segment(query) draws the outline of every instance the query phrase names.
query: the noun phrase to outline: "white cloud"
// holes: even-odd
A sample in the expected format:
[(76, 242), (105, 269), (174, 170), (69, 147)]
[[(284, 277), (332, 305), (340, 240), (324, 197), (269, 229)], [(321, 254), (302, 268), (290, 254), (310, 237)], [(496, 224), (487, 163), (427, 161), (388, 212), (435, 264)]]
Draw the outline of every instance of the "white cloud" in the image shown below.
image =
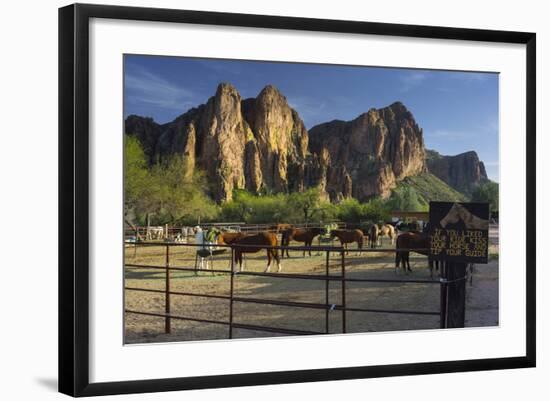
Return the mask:
[(427, 78), (427, 74), (423, 72), (417, 71), (411, 71), (413, 72), (408, 72), (402, 75), (400, 75), (399, 79), (401, 83), (401, 92), (407, 92), (416, 87), (422, 84)]
[(323, 113), (326, 106), (326, 102), (318, 100), (318, 99), (305, 96), (287, 96), (287, 100), (289, 105), (298, 112), (300, 116), (304, 121), (313, 119), (314, 120)]
[(183, 110), (194, 105), (195, 94), (191, 91), (168, 80), (141, 67), (135, 67), (133, 66), (125, 71), (125, 88), (128, 94), (128, 99), (131, 101), (151, 104), (159, 107)]
[(242, 71), (239, 63), (233, 63), (227, 60), (209, 59), (204, 59), (197, 62), (202, 66), (217, 73), (228, 73), (236, 75), (240, 75)]
[(426, 132), (426, 136), (432, 138), (458, 139), (460, 139), (467, 138), (472, 136), (472, 132), (466, 131), (457, 131), (441, 129), (440, 129), (435, 130), (430, 132)]

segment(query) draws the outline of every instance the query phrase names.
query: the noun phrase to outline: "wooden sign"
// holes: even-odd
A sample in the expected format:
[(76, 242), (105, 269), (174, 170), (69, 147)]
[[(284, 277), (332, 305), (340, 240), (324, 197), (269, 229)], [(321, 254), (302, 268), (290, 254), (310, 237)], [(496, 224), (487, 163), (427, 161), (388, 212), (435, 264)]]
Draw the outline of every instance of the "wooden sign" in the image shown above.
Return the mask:
[(488, 259), (489, 227), (489, 203), (474, 203), (430, 202), (429, 223), (429, 229), (431, 237), (429, 256), (431, 260), (468, 263), (487, 263)]

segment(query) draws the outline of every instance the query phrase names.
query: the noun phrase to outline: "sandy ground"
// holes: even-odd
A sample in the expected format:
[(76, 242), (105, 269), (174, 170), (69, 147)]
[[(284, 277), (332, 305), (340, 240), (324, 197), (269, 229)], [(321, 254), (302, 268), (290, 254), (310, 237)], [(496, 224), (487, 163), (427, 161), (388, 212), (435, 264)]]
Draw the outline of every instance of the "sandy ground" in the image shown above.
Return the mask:
[[(440, 285), (436, 284), (414, 283), (359, 283), (347, 282), (345, 294), (347, 307), (428, 311), (439, 312)], [(125, 341), (131, 343), (223, 339), (228, 338), (229, 328), (225, 325), (172, 319), (172, 334), (164, 334), (164, 318), (127, 313), (125, 317)], [(245, 276), (236, 274), (234, 285), (234, 296), (278, 300), (319, 303), (325, 303), (325, 282), (318, 280), (304, 280), (285, 278)], [(325, 332), (325, 310), (234, 302), (233, 322), (282, 328)], [(476, 265), (472, 282), (467, 284), (466, 327), (498, 326), (498, 260), (493, 259), (488, 265)], [(411, 254), (412, 273), (408, 275), (394, 272), (393, 254), (380, 252), (358, 255), (354, 250), (346, 256), (346, 276), (361, 278), (421, 279), (430, 280), (426, 256)], [(357, 332), (431, 329), (439, 327), (439, 316), (366, 312), (346, 312), (346, 332)], [(197, 275), (191, 272), (171, 271), (171, 290), (204, 294), (230, 295), (230, 275), (202, 271)], [(171, 313), (175, 315), (227, 322), (229, 318), (229, 300), (171, 295)], [(301, 252), (291, 250), (291, 259), (282, 259), (283, 273), (325, 274), (325, 253), (304, 258)], [(146, 268), (126, 268), (126, 286), (164, 290), (165, 271)], [(125, 309), (164, 313), (164, 294), (125, 290)], [(136, 256), (132, 247), (126, 249), (126, 264), (164, 265), (165, 247), (138, 247)], [(170, 265), (176, 267), (193, 267), (195, 259), (194, 248), (172, 247), (170, 251)], [(265, 251), (247, 257), (246, 271), (263, 271), (266, 265)], [(329, 333), (342, 333), (342, 311), (329, 311)], [(233, 338), (244, 338), (281, 335), (273, 333), (233, 328)], [(331, 282), (329, 289), (329, 304), (340, 304), (342, 300), (341, 282)], [(330, 274), (339, 275), (341, 270), (340, 256), (336, 254), (330, 257), (329, 268)], [(228, 269), (230, 263), (228, 253), (214, 258), (214, 269)], [(491, 254), (496, 252), (496, 245), (492, 245)], [(386, 241), (383, 246), (387, 248), (391, 245)]]

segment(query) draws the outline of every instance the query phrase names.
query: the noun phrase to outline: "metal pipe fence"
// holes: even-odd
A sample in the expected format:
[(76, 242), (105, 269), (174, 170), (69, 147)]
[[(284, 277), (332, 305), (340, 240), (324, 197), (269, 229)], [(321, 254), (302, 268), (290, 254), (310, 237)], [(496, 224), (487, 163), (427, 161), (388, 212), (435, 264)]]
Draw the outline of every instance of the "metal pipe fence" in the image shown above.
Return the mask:
[[(263, 231), (277, 232), (276, 224), (255, 224), (239, 222), (231, 222), (227, 223), (201, 223), (199, 226), (204, 230), (214, 227), (215, 228), (227, 228), (236, 229), (241, 232), (248, 233), (257, 233)], [(342, 229), (346, 228), (347, 223), (336, 221), (321, 222), (296, 223), (292, 224), (292, 227), (297, 228), (322, 228), (327, 224), (336, 224), (338, 229)], [(166, 225), (150, 226), (150, 228), (163, 228), (163, 238), (174, 237), (178, 234), (181, 233), (183, 228), (194, 228), (190, 226), (172, 226), (164, 224)], [(135, 226), (125, 228), (125, 235), (129, 236), (133, 235), (145, 238), (147, 236), (148, 228), (147, 226)]]
[[(346, 272), (346, 248), (333, 246), (279, 246), (247, 245), (242, 247), (250, 248), (255, 247), (263, 249), (289, 250), (294, 251), (314, 250), (326, 253), (324, 274), (280, 273), (249, 271), (235, 271), (235, 250), (241, 246), (236, 244), (228, 245), (213, 245), (161, 242), (140, 242), (135, 246), (155, 246), (165, 247), (163, 266), (125, 263), (125, 269), (156, 269), (165, 271), (164, 289), (155, 289), (125, 286), (125, 290), (164, 294), (164, 313), (135, 310), (125, 308), (126, 313), (164, 318), (164, 330), (167, 334), (171, 333), (171, 320), (182, 320), (210, 324), (226, 325), (228, 329), (228, 338), (233, 338), (234, 329), (241, 329), (295, 335), (326, 334), (331, 333), (329, 315), (331, 311), (339, 311), (341, 315), (340, 333), (347, 333), (347, 312), (357, 312), (440, 316), (440, 326), (444, 327), (447, 300), (445, 298), (446, 288), (449, 284), (445, 279), (433, 280), (413, 279), (369, 278), (347, 277)], [(360, 282), (414, 284), (441, 285), (441, 300), (438, 311), (429, 311), (402, 309), (363, 308), (347, 306), (346, 293), (346, 284)], [(319, 331), (303, 330), (248, 324), (236, 322), (234, 307), (236, 303), (250, 303), (262, 305), (273, 305), (292, 308), (303, 308), (325, 310), (325, 328), (323, 332)], [(238, 278), (247, 276), (264, 277), (276, 279), (315, 280), (324, 282), (324, 302), (320, 303), (274, 299), (267, 299), (239, 296), (235, 290), (235, 282)], [(186, 247), (220, 249), (226, 248), (230, 250), (230, 269), (209, 269), (201, 270), (196, 267), (170, 266), (170, 251), (171, 247)], [(192, 272), (196, 274), (200, 271), (212, 273), (229, 275), (229, 295), (216, 295), (172, 290), (170, 276), (173, 271)], [(171, 312), (171, 296), (199, 297), (223, 300), (228, 301), (229, 315), (228, 320), (213, 320), (175, 314)], [(427, 249), (415, 249), (367, 248), (360, 251), (367, 253), (423, 252)], [(330, 282), (340, 283), (341, 298), (338, 304), (330, 303), (329, 286)], [(339, 255), (339, 274), (330, 273), (331, 255)], [(359, 251), (355, 249), (349, 251)]]

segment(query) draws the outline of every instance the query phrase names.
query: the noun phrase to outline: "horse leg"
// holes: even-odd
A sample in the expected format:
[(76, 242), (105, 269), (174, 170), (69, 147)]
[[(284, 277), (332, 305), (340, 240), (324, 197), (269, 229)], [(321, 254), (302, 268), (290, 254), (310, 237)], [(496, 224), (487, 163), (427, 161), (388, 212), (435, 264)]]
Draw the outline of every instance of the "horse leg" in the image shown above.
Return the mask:
[(245, 267), (243, 266), (244, 264), (244, 254), (241, 250), (238, 254), (239, 270), (240, 272), (244, 271)]
[(264, 272), (269, 272), (271, 264), (272, 259), (271, 254), (271, 250), (269, 249), (267, 249), (267, 253), (268, 263), (266, 268)]
[(412, 272), (410, 265), (410, 261), (409, 259), (410, 253), (407, 253), (406, 260), (408, 271), (408, 272)]
[[(290, 238), (286, 238), (285, 241), (285, 246), (288, 247), (289, 247), (290, 243)], [(289, 251), (289, 249), (286, 249), (286, 254), (287, 258), (290, 258)], [(285, 249), (284, 251), (283, 249), (283, 257), (284, 255)]]
[(233, 260), (234, 264), (233, 269), (235, 271), (237, 271), (238, 267), (238, 250), (233, 248)]
[(274, 254), (274, 259), (276, 260), (278, 269), (277, 272), (281, 272), (282, 268), (280, 258), (279, 258), (277, 250), (273, 250)]
[(395, 262), (395, 267), (394, 272), (397, 276), (399, 268), (401, 260), (401, 253), (400, 251), (396, 251)]

